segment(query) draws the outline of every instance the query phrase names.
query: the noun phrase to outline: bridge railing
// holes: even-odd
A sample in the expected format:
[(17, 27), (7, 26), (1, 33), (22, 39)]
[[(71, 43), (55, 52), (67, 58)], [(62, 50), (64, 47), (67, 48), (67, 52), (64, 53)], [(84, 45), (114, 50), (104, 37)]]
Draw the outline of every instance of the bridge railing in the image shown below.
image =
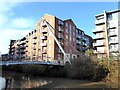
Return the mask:
[(11, 60), (7, 61), (0, 61), (0, 65), (5, 65), (12, 64), (10, 65), (15, 64), (41, 64), (54, 65), (64, 65), (63, 61), (59, 62), (58, 60), (48, 61), (46, 61), (42, 60), (44, 61), (32, 60), (28, 60), (18, 61)]

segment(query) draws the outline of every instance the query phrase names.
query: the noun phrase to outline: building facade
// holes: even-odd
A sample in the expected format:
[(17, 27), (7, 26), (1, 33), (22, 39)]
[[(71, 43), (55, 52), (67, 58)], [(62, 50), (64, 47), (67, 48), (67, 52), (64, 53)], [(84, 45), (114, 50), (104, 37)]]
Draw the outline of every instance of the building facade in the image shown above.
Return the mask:
[(119, 54), (120, 50), (120, 9), (111, 11), (108, 12), (104, 11), (104, 13), (96, 15), (95, 18), (96, 16), (96, 22), (95, 20), (96, 29), (92, 32), (95, 34), (94, 41), (95, 41), (94, 44), (94, 48), (95, 46), (97, 50), (95, 50), (95, 52), (98, 56), (102, 56), (101, 55), (106, 57), (107, 55), (108, 57), (112, 55), (113, 56), (117, 56)]
[[(43, 17), (47, 22), (47, 25), (44, 22), (42, 19), (40, 19), (36, 26), (33, 29), (30, 33), (21, 39), (17, 40), (11, 40), (10, 45), (10, 47), (9, 54), (12, 55), (14, 60), (23, 60), (21, 59), (28, 60), (37, 60), (42, 61), (40, 60), (49, 61), (58, 60), (62, 61), (63, 60), (65, 56), (64, 55), (57, 44), (54, 38), (53, 39), (53, 35), (56, 37), (59, 43), (64, 50), (66, 54), (66, 56), (70, 59), (76, 58), (79, 53), (77, 52), (84, 52), (88, 47), (88, 49), (93, 47), (91, 46), (92, 42), (92, 38), (84, 33), (85, 32), (77, 28), (73, 21), (71, 19), (63, 20), (60, 19), (55, 16), (50, 15), (46, 14)], [(50, 31), (48, 27), (50, 26), (51, 28), (52, 26), (52, 31)]]

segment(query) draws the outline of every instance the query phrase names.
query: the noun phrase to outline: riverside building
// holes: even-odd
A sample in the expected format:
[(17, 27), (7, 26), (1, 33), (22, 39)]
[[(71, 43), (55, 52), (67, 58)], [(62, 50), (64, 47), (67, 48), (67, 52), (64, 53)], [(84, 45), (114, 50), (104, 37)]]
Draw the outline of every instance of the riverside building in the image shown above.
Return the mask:
[(96, 16), (95, 26), (96, 26), (95, 30), (93, 30), (94, 35), (95, 33), (94, 42), (95, 40), (94, 44), (94, 48), (95, 46), (97, 50), (95, 50), (95, 52), (99, 57), (104, 56), (104, 57), (117, 56), (120, 52), (120, 9), (116, 10), (110, 11), (105, 11), (101, 14), (96, 15), (95, 18)]
[(57, 16), (48, 15), (50, 14), (45, 14), (43, 17), (47, 22), (49, 26), (50, 26), (53, 28), (52, 33), (54, 34), (52, 35), (48, 27), (45, 23), (44, 24), (42, 19), (39, 20), (39, 21), (36, 25), (32, 30), (31, 32), (26, 35), (26, 36), (21, 39), (17, 40), (11, 40), (10, 42), (10, 46), (9, 53), (14, 59), (12, 60), (36, 60), (40, 61), (42, 60), (47, 61), (60, 60), (60, 61), (64, 59), (65, 56), (64, 55), (53, 37), (53, 36), (54, 35), (57, 39), (59, 43), (65, 52), (67, 57), (70, 59), (76, 58), (80, 52), (85, 52), (85, 50), (92, 48), (92, 38), (84, 33), (85, 32), (76, 27), (75, 23), (70, 19), (64, 20), (62, 20), (56, 17)]

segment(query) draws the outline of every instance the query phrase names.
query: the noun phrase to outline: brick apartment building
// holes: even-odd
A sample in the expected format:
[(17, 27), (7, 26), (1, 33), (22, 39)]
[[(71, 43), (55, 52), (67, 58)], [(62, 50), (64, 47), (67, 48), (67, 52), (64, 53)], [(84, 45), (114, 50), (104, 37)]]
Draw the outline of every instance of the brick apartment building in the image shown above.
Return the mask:
[[(64, 55), (58, 46), (51, 33), (48, 29), (47, 25), (44, 23), (42, 19), (40, 19), (40, 20), (30, 33), (29, 33), (24, 37), (22, 39), (16, 40), (12, 40), (10, 41), (10, 45), (9, 54), (14, 57), (12, 58), (15, 60), (23, 60), (21, 59), (30, 60), (43, 60), (47, 61), (58, 60), (62, 60), (64, 59)], [(47, 22), (53, 28), (52, 32), (57, 39), (64, 50), (66, 54), (66, 55), (69, 59), (76, 58), (78, 54), (78, 52), (85, 52), (85, 50), (92, 48), (92, 38), (84, 33), (85, 32), (77, 28), (73, 21), (71, 19), (63, 20), (60, 19), (55, 16), (50, 15), (46, 14), (43, 17)]]
[(96, 22), (95, 20), (96, 29), (92, 32), (95, 34), (94, 41), (95, 41), (94, 46), (95, 48), (96, 46), (97, 50), (95, 50), (95, 53), (99, 54), (97, 55), (101, 57), (101, 55), (106, 57), (107, 55), (108, 57), (112, 55), (113, 56), (117, 56), (118, 54), (119, 52), (120, 54), (120, 9), (117, 10), (109, 11), (108, 12), (104, 11), (104, 13), (96, 15), (95, 18), (96, 16)]

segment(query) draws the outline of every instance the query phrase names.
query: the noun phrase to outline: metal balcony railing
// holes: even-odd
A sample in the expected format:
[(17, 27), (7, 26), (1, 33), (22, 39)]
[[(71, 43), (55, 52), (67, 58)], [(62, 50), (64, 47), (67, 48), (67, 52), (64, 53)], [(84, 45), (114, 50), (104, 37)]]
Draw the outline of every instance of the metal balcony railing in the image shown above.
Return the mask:
[(43, 33), (47, 33), (47, 31), (48, 30), (44, 29), (40, 31)]
[(46, 37), (48, 36), (41, 36), (41, 40), (42, 38), (43, 40), (48, 38)]
[(58, 35), (58, 38), (61, 39), (64, 37), (62, 35)]
[(98, 35), (100, 36), (95, 36), (93, 39), (95, 40), (104, 39), (104, 36), (102, 35)]
[(46, 43), (42, 43), (41, 46), (47, 46), (47, 44)]
[(59, 27), (58, 26), (58, 31), (61, 32), (63, 31), (63, 28)]
[(63, 26), (65, 24), (63, 22), (59, 20), (58, 23), (59, 26)]
[(109, 32), (108, 36), (111, 37), (109, 36), (113, 37), (111, 36), (117, 36), (117, 32)]
[(98, 24), (104, 24), (105, 23), (105, 19), (99, 19), (101, 20), (96, 20), (95, 22), (96, 26)]
[(43, 50), (42, 53), (47, 53), (47, 50)]
[(103, 29), (101, 28), (96, 29), (92, 30), (93, 33), (103, 32)]
[(117, 44), (119, 42), (116, 40), (111, 40), (110, 39), (109, 44)]
[(112, 48), (108, 51), (113, 52), (118, 52), (118, 48)]
[(47, 26), (43, 21), (42, 26), (43, 27), (47, 27)]
[(98, 47), (99, 46), (103, 46), (105, 44), (102, 42), (99, 42), (95, 43), (92, 45)]

